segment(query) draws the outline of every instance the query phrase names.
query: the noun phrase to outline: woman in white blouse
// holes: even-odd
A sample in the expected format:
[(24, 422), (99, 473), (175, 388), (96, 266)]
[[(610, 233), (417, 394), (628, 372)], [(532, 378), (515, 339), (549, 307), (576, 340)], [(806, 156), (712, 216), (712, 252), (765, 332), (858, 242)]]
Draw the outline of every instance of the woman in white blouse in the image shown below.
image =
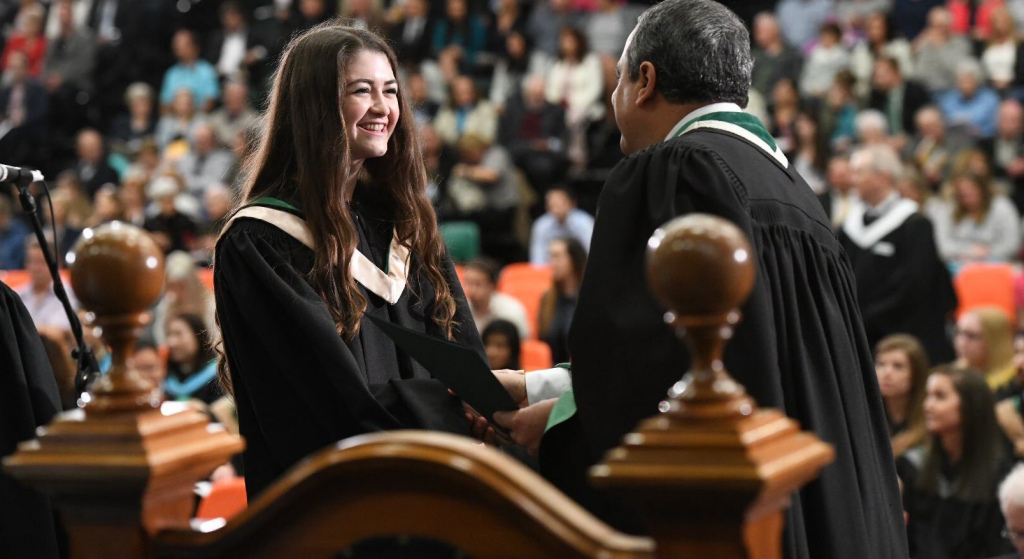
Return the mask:
[(566, 123), (573, 137), (568, 153), (575, 165), (582, 166), (586, 163), (585, 144), (585, 131), (589, 123), (602, 119), (605, 113), (603, 72), (599, 57), (589, 51), (585, 36), (578, 29), (567, 27), (560, 31), (558, 59), (549, 72), (546, 81), (546, 97), (549, 102), (563, 106), (566, 111)]
[(959, 266), (969, 262), (984, 261), (1008, 262), (1016, 260), (1021, 246), (1020, 217), (1012, 202), (1004, 195), (997, 192), (988, 180), (972, 173), (959, 173), (951, 180), (952, 201), (946, 208), (933, 214), (937, 243), (940, 255), (950, 266)]
[(1008, 9), (1004, 5), (993, 9), (991, 14), (989, 39), (981, 58), (982, 65), (996, 90), (1005, 91), (1016, 81), (1016, 71), (1019, 46), (1015, 23)]

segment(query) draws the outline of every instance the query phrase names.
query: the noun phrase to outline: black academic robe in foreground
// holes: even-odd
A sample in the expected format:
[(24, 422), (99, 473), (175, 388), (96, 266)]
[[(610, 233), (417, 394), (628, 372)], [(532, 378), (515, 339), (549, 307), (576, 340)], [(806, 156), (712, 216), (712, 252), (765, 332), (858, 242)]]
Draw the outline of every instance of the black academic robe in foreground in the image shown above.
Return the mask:
[[(14, 453), (19, 442), (34, 438), (37, 427), (48, 424), (61, 407), (57, 385), (38, 332), (20, 297), (5, 284), (0, 283), (0, 458)], [(17, 482), (0, 470), (0, 558), (59, 558), (55, 519), (49, 498)]]
[[(419, 365), (397, 349), (388, 337), (368, 320), (363, 320), (358, 335), (348, 342), (339, 337), (327, 307), (305, 279), (313, 264), (313, 251), (268, 222), (239, 217), (218, 243), (214, 272), (216, 304), (233, 385), (241, 434), (248, 443), (243, 455), (249, 501), (298, 461), (318, 450), (347, 437), (376, 431), (423, 428), (469, 435), (460, 400), (449, 395), (444, 386)], [(366, 312), (403, 326), (443, 338), (443, 333), (429, 318), (433, 291), (414, 254), (407, 287), (394, 306), (360, 286), (368, 304)], [(359, 233), (358, 249), (383, 270), (390, 238), (390, 225), (373, 207), (357, 202), (353, 208)], [(445, 258), (444, 273), (457, 303), (457, 342), (475, 348), (483, 359), (483, 348), (450, 259)]]
[[(869, 236), (872, 226), (885, 226), (886, 216), (882, 216), (863, 229), (868, 235), (854, 233), (847, 222), (840, 228), (839, 237), (851, 261), (856, 279), (858, 296), (868, 343), (873, 347), (887, 335), (899, 333), (911, 334), (919, 340), (928, 354), (931, 363), (951, 362), (955, 356), (946, 328), (949, 315), (957, 307), (957, 298), (948, 268), (942, 263), (937, 252), (932, 224), (927, 217), (919, 213), (914, 213), (877, 240)], [(863, 219), (855, 206), (848, 216), (848, 220)]]
[(742, 310), (742, 320), (725, 352), (725, 366), (762, 407), (777, 407), (835, 448), (836, 460), (794, 498), (786, 520), (784, 554), (789, 559), (907, 559), (907, 549), (893, 458), (870, 348), (863, 333), (851, 267), (816, 197), (803, 179), (757, 147), (729, 133), (705, 128), (662, 142), (625, 159), (614, 169), (601, 194), (589, 258), (570, 335), (577, 422), (564, 424), (581, 430), (580, 437), (557, 437), (558, 426), (547, 432), (540, 451), (541, 471), (574, 493), (567, 466), (578, 465), (581, 448), (588, 447), (592, 464), (643, 419), (655, 415), (670, 386), (679, 380), (690, 364), (688, 351), (663, 321), (664, 310), (649, 293), (645, 272), (645, 250), (652, 231), (674, 217), (696, 212), (718, 215), (736, 223), (751, 241), (756, 259), (756, 282)]

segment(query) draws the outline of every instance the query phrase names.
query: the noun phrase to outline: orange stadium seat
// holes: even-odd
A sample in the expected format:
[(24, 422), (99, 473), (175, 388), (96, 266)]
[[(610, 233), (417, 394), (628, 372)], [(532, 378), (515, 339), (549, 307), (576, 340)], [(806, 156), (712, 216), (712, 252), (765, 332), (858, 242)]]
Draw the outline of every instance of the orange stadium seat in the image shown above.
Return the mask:
[(245, 481), (243, 477), (236, 477), (230, 479), (222, 480), (212, 484), (210, 493), (200, 502), (196, 514), (196, 518), (203, 519), (224, 518), (228, 520), (247, 508)]
[(198, 276), (202, 284), (207, 287), (212, 292), (214, 288), (213, 277), (213, 272), (212, 268), (203, 268), (198, 270)]
[(497, 291), (513, 296), (522, 303), (526, 311), (530, 327), (531, 337), (536, 337), (536, 328), (541, 298), (545, 292), (551, 287), (551, 271), (549, 266), (537, 266), (526, 263), (515, 263), (507, 265), (502, 271), (497, 286)]
[(959, 301), (957, 316), (970, 309), (982, 306), (994, 306), (1004, 310), (1012, 323), (1016, 323), (1016, 310), (1014, 288), (1016, 273), (1012, 265), (997, 263), (977, 263), (964, 266), (956, 276), (954, 282)]
[(521, 356), (520, 363), (524, 370), (528, 371), (551, 368), (552, 366), (552, 359), (551, 350), (547, 343), (539, 340), (523, 340), (521, 346)]
[[(23, 286), (29, 282), (28, 272), (24, 270), (0, 270), (0, 280), (11, 288), (16, 290)], [(59, 273), (65, 286), (70, 287), (71, 283), (70, 274), (69, 270), (65, 268), (60, 268)]]

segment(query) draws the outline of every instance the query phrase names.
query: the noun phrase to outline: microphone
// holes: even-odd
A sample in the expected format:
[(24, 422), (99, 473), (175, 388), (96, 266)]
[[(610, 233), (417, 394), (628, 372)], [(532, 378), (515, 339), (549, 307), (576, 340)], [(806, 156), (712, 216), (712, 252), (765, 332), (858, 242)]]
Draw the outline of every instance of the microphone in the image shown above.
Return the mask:
[(20, 186), (26, 186), (34, 182), (40, 181), (44, 180), (44, 176), (40, 171), (4, 165), (0, 164), (0, 184), (14, 184)]

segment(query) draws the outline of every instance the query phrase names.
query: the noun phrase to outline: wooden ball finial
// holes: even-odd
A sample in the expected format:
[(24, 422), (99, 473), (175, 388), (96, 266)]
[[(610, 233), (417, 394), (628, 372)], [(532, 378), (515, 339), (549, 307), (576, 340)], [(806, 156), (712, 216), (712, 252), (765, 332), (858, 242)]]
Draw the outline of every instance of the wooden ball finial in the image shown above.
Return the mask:
[(89, 312), (88, 322), (102, 330), (102, 340), (111, 348), (112, 366), (108, 374), (98, 378), (89, 391), (86, 406), (91, 411), (122, 411), (158, 407), (161, 400), (159, 388), (128, 366), (127, 362), (143, 329), (151, 320), (148, 310), (159, 297), (163, 289), (164, 277), (164, 254), (147, 232), (133, 225), (120, 222), (112, 222), (83, 232), (70, 257), (72, 285), (77, 297)]
[[(743, 232), (728, 220), (705, 214), (692, 214), (674, 219), (655, 231), (648, 243), (647, 262), (648, 281), (655, 297), (671, 311), (666, 314), (666, 321), (675, 326), (677, 334), (687, 342), (693, 352), (691, 369), (669, 394), (674, 398), (709, 399), (732, 397), (743, 393), (742, 387), (732, 381), (724, 369), (722, 358), (725, 342), (731, 336), (733, 327), (740, 319), (739, 308), (748, 296), (753, 286), (755, 275), (752, 249)], [(662, 411), (668, 411), (668, 404), (663, 404)]]

